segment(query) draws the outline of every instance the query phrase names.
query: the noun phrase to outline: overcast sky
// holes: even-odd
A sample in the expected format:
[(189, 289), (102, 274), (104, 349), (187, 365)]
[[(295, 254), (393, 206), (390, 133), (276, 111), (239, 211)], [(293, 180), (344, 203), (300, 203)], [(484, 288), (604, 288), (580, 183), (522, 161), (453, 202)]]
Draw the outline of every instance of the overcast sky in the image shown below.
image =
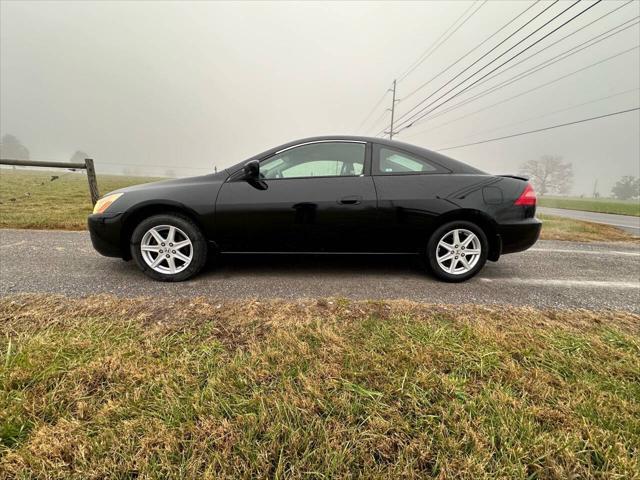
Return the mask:
[[(201, 174), (236, 163), (260, 151), (300, 137), (328, 134), (376, 134), (388, 124), (389, 116), (379, 119), (392, 100), (388, 95), (362, 128), (357, 129), (395, 78), (400, 78), (464, 12), (477, 12), (398, 85), (397, 119), (551, 3), (542, 1), (469, 56), (413, 95), (409, 94), (496, 31), (534, 2), (472, 1), (319, 3), (127, 2), (0, 2), (1, 7), (0, 134), (14, 134), (30, 149), (32, 159), (67, 160), (78, 149), (95, 158), (99, 172), (120, 172), (125, 168), (146, 175), (164, 174), (169, 168), (181, 176)], [(636, 107), (640, 104), (640, 57), (638, 48), (545, 87), (462, 119), (457, 119), (640, 44), (638, 24), (592, 47), (445, 114), (419, 122), (396, 137), (435, 150)], [(574, 193), (591, 193), (595, 177), (604, 196), (621, 175), (640, 175), (640, 116), (637, 111), (614, 117), (500, 141), (442, 152), (493, 173), (516, 173), (521, 163), (544, 154), (558, 154), (575, 165)], [(434, 114), (621, 24), (640, 15), (640, 3), (636, 0), (490, 81), (469, 90), (437, 109)], [(509, 66), (626, 3), (605, 0), (502, 68)], [(457, 80), (465, 78), (571, 4), (561, 1)], [(591, 4), (584, 1), (458, 88), (453, 94)], [(451, 82), (422, 105), (428, 105), (456, 84)]]

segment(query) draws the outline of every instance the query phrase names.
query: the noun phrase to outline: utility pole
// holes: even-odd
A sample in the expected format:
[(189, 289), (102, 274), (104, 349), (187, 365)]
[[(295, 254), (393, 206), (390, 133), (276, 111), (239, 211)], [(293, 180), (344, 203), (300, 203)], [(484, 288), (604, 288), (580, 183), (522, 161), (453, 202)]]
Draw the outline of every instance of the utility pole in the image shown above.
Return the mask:
[(391, 119), (390, 126), (389, 135), (390, 141), (393, 137), (394, 131), (394, 118), (396, 99), (396, 81), (394, 78), (392, 91), (393, 93), (392, 97), (391, 114)]
[(594, 183), (593, 192), (593, 198), (598, 198), (599, 194), (598, 196), (597, 190), (598, 180), (596, 179)]

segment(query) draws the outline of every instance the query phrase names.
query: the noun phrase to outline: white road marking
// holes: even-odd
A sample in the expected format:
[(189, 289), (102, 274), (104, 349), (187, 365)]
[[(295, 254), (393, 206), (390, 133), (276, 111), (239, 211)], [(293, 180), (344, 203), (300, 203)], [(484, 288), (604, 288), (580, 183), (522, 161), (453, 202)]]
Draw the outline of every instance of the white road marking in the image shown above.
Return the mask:
[(569, 249), (557, 249), (535, 248), (531, 248), (527, 251), (544, 252), (562, 253), (579, 254), (584, 254), (607, 255), (617, 255), (636, 256), (640, 256), (640, 252), (621, 251), (601, 250), (591, 250)]
[(580, 280), (570, 279), (533, 279), (511, 278), (502, 278), (496, 279), (484, 278), (480, 278), (480, 281), (488, 283), (498, 282), (503, 283), (511, 283), (546, 286), (573, 287), (596, 287), (618, 289), (636, 289), (640, 290), (640, 279), (636, 282), (601, 281)]
[(8, 248), (18, 246), (23, 244), (27, 242), (24, 241), (21, 241), (16, 243), (5, 245), (0, 245), (0, 248)]

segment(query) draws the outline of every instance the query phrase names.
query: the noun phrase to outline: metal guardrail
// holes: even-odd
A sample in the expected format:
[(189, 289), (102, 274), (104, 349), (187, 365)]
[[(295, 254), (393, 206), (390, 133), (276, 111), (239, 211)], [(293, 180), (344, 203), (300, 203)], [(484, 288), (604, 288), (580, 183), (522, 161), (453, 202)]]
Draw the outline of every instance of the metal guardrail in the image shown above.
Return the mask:
[(97, 181), (93, 159), (85, 159), (84, 163), (53, 162), (24, 160), (8, 159), (0, 159), (0, 165), (19, 166), (45, 167), (52, 168), (77, 169), (86, 169), (88, 182), (92, 203), (95, 205), (100, 196)]

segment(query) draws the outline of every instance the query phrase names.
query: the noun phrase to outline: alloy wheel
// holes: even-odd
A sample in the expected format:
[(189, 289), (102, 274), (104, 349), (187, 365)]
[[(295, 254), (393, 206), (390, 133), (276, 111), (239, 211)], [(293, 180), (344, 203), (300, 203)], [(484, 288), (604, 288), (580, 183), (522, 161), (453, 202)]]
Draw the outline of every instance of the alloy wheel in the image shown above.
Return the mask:
[(481, 243), (479, 239), (472, 231), (465, 229), (453, 229), (442, 236), (437, 245), (436, 250), (436, 259), (439, 266), (444, 272), (455, 275), (460, 275), (465, 274), (472, 270), (479, 261), (481, 253)]
[(140, 248), (142, 257), (147, 265), (155, 271), (164, 274), (173, 274), (181, 272), (191, 264), (193, 257), (193, 246), (191, 241), (187, 235), (180, 229), (171, 225), (159, 225), (149, 229), (144, 235), (141, 241)]

